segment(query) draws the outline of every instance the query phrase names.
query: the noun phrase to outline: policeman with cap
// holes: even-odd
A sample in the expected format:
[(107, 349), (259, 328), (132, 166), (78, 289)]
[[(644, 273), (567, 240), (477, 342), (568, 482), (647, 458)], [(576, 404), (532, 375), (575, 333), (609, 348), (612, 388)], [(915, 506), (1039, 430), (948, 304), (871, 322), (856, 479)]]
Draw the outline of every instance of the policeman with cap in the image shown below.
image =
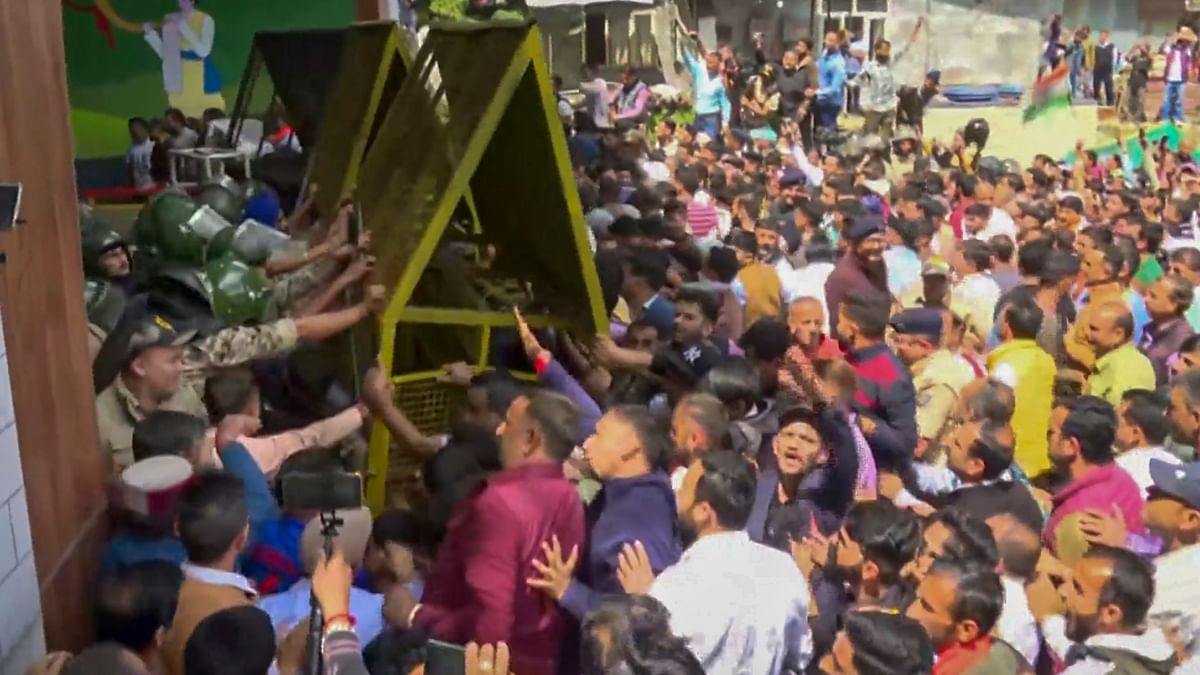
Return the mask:
[(917, 308), (948, 309), (950, 301), (950, 286), (949, 279), (951, 270), (949, 263), (939, 256), (933, 256), (923, 263), (921, 274), (921, 284), (913, 284), (899, 298), (900, 306), (906, 309)]
[(134, 425), (154, 410), (169, 410), (207, 417), (206, 410), (196, 389), (184, 383), (183, 347), (194, 337), (194, 331), (178, 329), (171, 321), (159, 314), (150, 314), (137, 317), (130, 317), (119, 323), (107, 340), (121, 348), (120, 371), (113, 380), (95, 399), (101, 446), (106, 459), (111, 460), (113, 468), (119, 471), (133, 463), (132, 440)]
[(955, 402), (963, 388), (976, 377), (969, 363), (943, 346), (942, 335), (945, 323), (942, 311), (928, 308), (906, 309), (893, 317), (890, 324), (894, 332), (893, 339), (897, 355), (910, 369), (916, 394), (917, 424), (919, 437), (918, 456), (922, 454), (926, 446), (938, 438), (947, 422)]

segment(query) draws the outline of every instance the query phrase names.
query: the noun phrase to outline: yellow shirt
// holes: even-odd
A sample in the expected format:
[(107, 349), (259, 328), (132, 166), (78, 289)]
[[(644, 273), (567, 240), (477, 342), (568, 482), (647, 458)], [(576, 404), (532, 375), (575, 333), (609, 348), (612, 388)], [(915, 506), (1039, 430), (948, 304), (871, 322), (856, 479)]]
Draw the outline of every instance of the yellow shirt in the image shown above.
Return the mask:
[(1015, 406), (1011, 425), (1015, 438), (1014, 459), (1026, 475), (1033, 477), (1050, 468), (1048, 452), (1047, 435), (1053, 402), (1053, 388), (1056, 375), (1056, 366), (1053, 358), (1037, 345), (1037, 341), (1024, 339), (1008, 341), (993, 350), (988, 359), (989, 376), (1011, 386), (1014, 392)]
[(1095, 372), (1087, 380), (1089, 394), (1105, 399), (1115, 407), (1119, 405), (1125, 392), (1134, 389), (1155, 390), (1156, 380), (1152, 365), (1147, 357), (1135, 348), (1132, 343), (1127, 343), (1096, 360)]

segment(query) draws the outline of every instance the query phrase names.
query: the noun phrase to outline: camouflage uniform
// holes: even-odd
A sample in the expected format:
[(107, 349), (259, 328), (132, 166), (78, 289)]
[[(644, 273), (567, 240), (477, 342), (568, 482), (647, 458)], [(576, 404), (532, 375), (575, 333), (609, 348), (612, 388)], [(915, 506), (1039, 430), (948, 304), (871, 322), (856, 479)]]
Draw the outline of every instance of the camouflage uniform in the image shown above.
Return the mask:
[[(101, 447), (105, 457), (111, 460), (114, 473), (118, 473), (133, 463), (132, 438), (134, 426), (147, 415), (119, 375), (96, 399), (96, 407)], [(196, 390), (189, 386), (181, 386), (177, 393), (160, 405), (158, 409), (183, 412), (207, 419), (207, 412)]]
[(318, 263), (306, 265), (298, 270), (282, 275), (273, 281), (271, 301), (273, 316), (281, 317), (290, 315), (297, 302), (328, 282), (338, 269), (337, 264), (331, 261), (323, 261)]
[(203, 392), (205, 378), (215, 369), (241, 365), (255, 360), (276, 356), (293, 348), (299, 339), (295, 320), (283, 319), (274, 322), (253, 326), (233, 326), (222, 330), (208, 337), (187, 344), (184, 349), (184, 386), (198, 392)]

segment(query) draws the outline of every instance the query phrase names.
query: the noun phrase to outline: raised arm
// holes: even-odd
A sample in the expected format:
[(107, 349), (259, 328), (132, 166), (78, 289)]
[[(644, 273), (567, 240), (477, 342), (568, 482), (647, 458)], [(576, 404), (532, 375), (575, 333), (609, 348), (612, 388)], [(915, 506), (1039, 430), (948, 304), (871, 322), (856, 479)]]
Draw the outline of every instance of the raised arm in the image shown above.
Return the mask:
[(215, 23), (211, 16), (205, 15), (199, 36), (192, 31), (186, 20), (180, 20), (177, 25), (181, 35), (192, 44), (194, 52), (202, 59), (208, 57), (212, 50), (215, 34)]

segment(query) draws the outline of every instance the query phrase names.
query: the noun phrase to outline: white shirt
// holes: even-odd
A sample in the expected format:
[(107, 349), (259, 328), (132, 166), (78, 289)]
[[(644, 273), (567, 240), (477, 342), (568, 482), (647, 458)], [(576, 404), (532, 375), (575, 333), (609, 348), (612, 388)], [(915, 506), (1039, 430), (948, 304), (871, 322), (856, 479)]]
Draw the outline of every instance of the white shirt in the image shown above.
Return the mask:
[(1023, 583), (1019, 580), (1002, 574), (1001, 579), (1004, 592), (1004, 604), (996, 628), (998, 636), (1015, 649), (1030, 663), (1035, 663), (1040, 649), (1040, 640), (1036, 618), (1030, 609)]
[(1155, 597), (1148, 614), (1149, 624), (1163, 629), (1178, 628), (1180, 640), (1187, 648), (1189, 656), (1196, 657), (1200, 652), (1200, 584), (1196, 583), (1197, 570), (1200, 570), (1200, 545), (1193, 545), (1158, 557), (1155, 561)]
[(985, 338), (991, 333), (995, 307), (1001, 295), (999, 287), (987, 273), (978, 272), (967, 275), (952, 289), (951, 298), (952, 309), (959, 313), (968, 326), (977, 331), (978, 335)]
[(1163, 51), (1167, 54), (1167, 60), (1168, 68), (1164, 79), (1168, 82), (1180, 82), (1185, 80), (1182, 71), (1182, 57), (1172, 59), (1170, 56), (1170, 47)]
[(1174, 465), (1181, 464), (1181, 460), (1159, 446), (1139, 448), (1120, 453), (1116, 457), (1116, 463), (1131, 476), (1141, 489), (1143, 500), (1146, 499), (1148, 490), (1153, 484), (1149, 470), (1149, 464), (1152, 459), (1158, 459)]
[(772, 548), (752, 542), (745, 531), (715, 533), (701, 537), (683, 555), (679, 562), (663, 571), (652, 585), (649, 594), (662, 602), (671, 614), (671, 628), (676, 635), (688, 640), (688, 645), (707, 673), (726, 675), (778, 675), (785, 667), (802, 672), (812, 654), (811, 634), (807, 621), (810, 600), (805, 580), (791, 557)]
[(993, 207), (988, 223), (983, 229), (976, 233), (966, 233), (964, 238), (988, 241), (994, 236), (1002, 234), (1007, 235), (1016, 243), (1017, 227), (1011, 215), (1001, 208)]

